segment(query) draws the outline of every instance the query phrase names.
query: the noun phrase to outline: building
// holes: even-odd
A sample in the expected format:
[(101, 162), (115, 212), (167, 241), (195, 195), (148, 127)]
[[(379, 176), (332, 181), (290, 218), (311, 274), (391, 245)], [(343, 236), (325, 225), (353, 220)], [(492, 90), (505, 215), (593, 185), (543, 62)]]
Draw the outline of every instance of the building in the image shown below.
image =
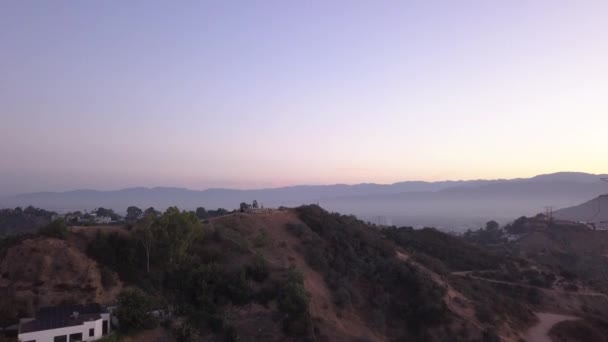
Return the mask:
[(99, 304), (88, 304), (86, 305), (75, 305), (48, 307), (42, 308), (36, 313), (35, 318), (26, 318), (21, 320), (18, 335), (19, 342), (66, 342), (95, 341), (102, 338), (110, 333), (110, 313)]
[(110, 224), (112, 221), (113, 220), (109, 217), (102, 216), (98, 216), (93, 220), (98, 224)]

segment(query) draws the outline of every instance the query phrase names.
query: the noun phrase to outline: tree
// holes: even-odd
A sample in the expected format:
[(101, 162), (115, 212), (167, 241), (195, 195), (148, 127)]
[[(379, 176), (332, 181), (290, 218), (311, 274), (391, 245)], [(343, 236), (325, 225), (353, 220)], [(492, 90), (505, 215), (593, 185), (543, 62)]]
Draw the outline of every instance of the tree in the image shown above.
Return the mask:
[(163, 241), (167, 251), (169, 264), (179, 263), (186, 254), (187, 251), (196, 238), (200, 236), (201, 232), (201, 226), (200, 221), (196, 215), (192, 212), (181, 211), (176, 207), (169, 207), (165, 212), (155, 223), (153, 227), (158, 237), (159, 241)]
[(55, 220), (49, 224), (39, 230), (39, 234), (60, 239), (65, 239), (69, 232), (66, 224), (64, 220), (60, 218)]
[(137, 224), (134, 233), (135, 238), (139, 241), (144, 248), (146, 253), (146, 272), (149, 273), (150, 271), (150, 255), (151, 251), (154, 241), (154, 234), (152, 228), (155, 219), (152, 214), (148, 214)]
[(209, 216), (205, 208), (203, 207), (198, 207), (195, 212), (197, 217), (200, 219), (205, 219)]
[(500, 226), (499, 225), (496, 221), (492, 220), (486, 223), (486, 230), (490, 231), (494, 231), (499, 229)]
[(145, 215), (151, 214), (156, 217), (160, 216), (161, 214), (162, 213), (158, 211), (153, 207), (148, 207), (144, 212)]
[(149, 326), (150, 317), (147, 312), (151, 309), (151, 305), (150, 301), (144, 292), (138, 289), (124, 290), (118, 297), (118, 307), (115, 312), (115, 314), (119, 322), (121, 330), (128, 332), (140, 330)]
[(139, 208), (135, 206), (129, 206), (127, 209), (127, 213), (126, 218), (128, 221), (135, 222), (143, 213), (143, 211)]
[(228, 214), (228, 212), (226, 209), (222, 208), (218, 208), (217, 210), (209, 210), (208, 212), (208, 216), (211, 217), (216, 217), (223, 216)]
[(95, 212), (98, 218), (99, 217), (108, 217), (112, 219), (112, 220), (116, 220), (120, 219), (119, 215), (116, 214), (112, 209), (108, 209), (101, 207), (99, 207)]
[(252, 204), (252, 206), (255, 210), (256, 209), (258, 208), (258, 204), (257, 200), (254, 200)]

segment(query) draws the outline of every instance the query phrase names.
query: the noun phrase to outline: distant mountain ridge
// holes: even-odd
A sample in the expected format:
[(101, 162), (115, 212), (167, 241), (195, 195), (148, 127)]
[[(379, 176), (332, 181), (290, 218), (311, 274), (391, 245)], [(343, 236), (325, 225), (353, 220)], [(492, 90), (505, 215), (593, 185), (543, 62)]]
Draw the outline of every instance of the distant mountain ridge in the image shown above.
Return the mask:
[(561, 172), (528, 178), (486, 180), (425, 182), (421, 181), (410, 181), (387, 184), (364, 183), (353, 185), (340, 184), (330, 185), (301, 185), (285, 187), (247, 190), (213, 188), (205, 190), (194, 190), (170, 187), (137, 187), (111, 191), (81, 190), (62, 192), (43, 192), (17, 195), (0, 199), (0, 207), (11, 207), (32, 205), (54, 211), (89, 210), (101, 206), (124, 212), (128, 206), (135, 205), (144, 208), (152, 206), (161, 210), (174, 205), (184, 209), (194, 209), (198, 207), (236, 209), (240, 202), (250, 202), (255, 200), (268, 207), (295, 206), (317, 202), (328, 209), (347, 214), (351, 213), (369, 220), (382, 217), (395, 224), (424, 225), (443, 227), (472, 227), (483, 224), (485, 219), (511, 220), (519, 216), (533, 214), (542, 211), (542, 207), (550, 205), (556, 208), (569, 207), (608, 192), (608, 184), (599, 179), (608, 176), (574, 172)]

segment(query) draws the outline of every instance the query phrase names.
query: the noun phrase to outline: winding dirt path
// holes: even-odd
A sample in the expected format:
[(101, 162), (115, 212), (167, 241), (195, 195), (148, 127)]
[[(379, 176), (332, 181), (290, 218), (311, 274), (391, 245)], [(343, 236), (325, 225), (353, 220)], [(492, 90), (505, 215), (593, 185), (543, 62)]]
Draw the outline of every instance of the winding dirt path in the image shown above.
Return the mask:
[(569, 295), (589, 296), (602, 297), (608, 299), (608, 295), (602, 293), (586, 290), (580, 290), (576, 292), (572, 291), (568, 291), (549, 288), (545, 288), (531, 285), (514, 282), (504, 281), (474, 276), (472, 274), (473, 271), (463, 271), (459, 272), (452, 272), (451, 275), (463, 277), (492, 283), (508, 285), (521, 287), (528, 288), (534, 288), (540, 290), (540, 291), (556, 293), (556, 294)]
[(525, 337), (525, 342), (553, 342), (549, 335), (549, 332), (554, 325), (560, 322), (570, 320), (578, 320), (578, 317), (564, 315), (551, 313), (535, 313), (539, 320), (539, 323), (532, 327), (526, 332)]

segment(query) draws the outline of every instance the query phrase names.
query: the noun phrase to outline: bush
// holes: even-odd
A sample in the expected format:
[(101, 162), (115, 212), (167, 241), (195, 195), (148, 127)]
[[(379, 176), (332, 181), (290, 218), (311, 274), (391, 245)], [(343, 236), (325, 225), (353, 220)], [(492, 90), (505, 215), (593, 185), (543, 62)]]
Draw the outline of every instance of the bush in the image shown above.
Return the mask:
[(49, 237), (61, 239), (66, 239), (69, 232), (66, 224), (63, 219), (57, 219), (52, 222), (39, 230), (39, 234)]
[(141, 260), (145, 257), (137, 252), (141, 251), (136, 240), (130, 237), (121, 236), (118, 233), (104, 234), (97, 230), (96, 238), (87, 246), (87, 255), (91, 258), (103, 265), (116, 272), (123, 281), (136, 281), (142, 273)]
[(133, 332), (154, 327), (155, 321), (148, 313), (151, 309), (151, 304), (149, 299), (143, 291), (136, 289), (122, 291), (118, 298), (118, 307), (115, 314), (119, 322), (119, 329), (124, 332)]
[(285, 332), (289, 335), (307, 335), (310, 330), (309, 303), (310, 297), (305, 288), (303, 282), (303, 275), (294, 269), (290, 269), (287, 275), (287, 279), (281, 288), (278, 303), (279, 308), (286, 316), (283, 325)]
[(269, 275), (269, 271), (268, 266), (265, 259), (260, 253), (256, 253), (252, 264), (247, 267), (247, 275), (257, 282), (261, 282), (265, 280)]
[(116, 283), (114, 277), (113, 272), (110, 270), (105, 266), (101, 265), (100, 268), (100, 273), (102, 286), (107, 289), (112, 288)]
[(262, 248), (266, 246), (271, 245), (271, 241), (272, 243), (270, 236), (264, 231), (262, 231), (255, 237), (254, 242), (254, 247), (257, 248)]

